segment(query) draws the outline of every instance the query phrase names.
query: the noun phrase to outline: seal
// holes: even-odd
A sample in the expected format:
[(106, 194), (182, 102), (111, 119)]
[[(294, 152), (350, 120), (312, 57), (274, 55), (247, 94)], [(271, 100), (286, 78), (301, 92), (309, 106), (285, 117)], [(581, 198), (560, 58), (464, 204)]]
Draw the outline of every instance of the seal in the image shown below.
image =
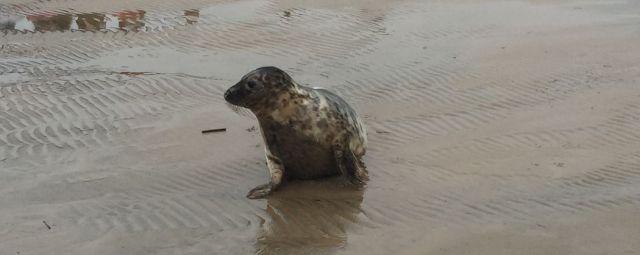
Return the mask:
[(257, 117), (264, 142), (267, 167), (269, 171), (270, 181), (251, 190), (246, 197), (254, 199), (265, 197), (274, 191), (286, 180), (299, 179), (306, 180), (338, 175), (346, 177), (352, 184), (363, 185), (368, 179), (368, 173), (362, 159), (366, 151), (367, 140), (365, 127), (353, 108), (337, 95), (325, 89), (308, 87), (297, 84), (287, 73), (275, 67), (261, 67), (246, 74), (239, 82), (228, 89), (224, 95), (225, 100), (232, 105), (247, 108)]

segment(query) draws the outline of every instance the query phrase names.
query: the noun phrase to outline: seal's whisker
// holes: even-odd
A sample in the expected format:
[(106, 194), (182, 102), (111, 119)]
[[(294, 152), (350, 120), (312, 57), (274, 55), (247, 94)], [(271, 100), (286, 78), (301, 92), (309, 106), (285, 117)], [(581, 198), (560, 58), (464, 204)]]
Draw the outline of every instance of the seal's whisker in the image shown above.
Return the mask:
[(244, 117), (255, 118), (254, 114), (249, 110), (249, 109), (234, 105), (227, 102), (226, 101), (225, 105), (234, 112), (239, 115)]

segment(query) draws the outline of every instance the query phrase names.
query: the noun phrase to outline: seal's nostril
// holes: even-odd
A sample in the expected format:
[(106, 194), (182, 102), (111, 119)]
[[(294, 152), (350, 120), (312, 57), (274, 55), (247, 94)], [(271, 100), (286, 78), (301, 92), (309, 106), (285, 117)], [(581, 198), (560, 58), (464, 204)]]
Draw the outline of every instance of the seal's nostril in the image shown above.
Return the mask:
[(224, 94), (224, 99), (228, 101), (233, 89), (234, 88), (229, 88)]

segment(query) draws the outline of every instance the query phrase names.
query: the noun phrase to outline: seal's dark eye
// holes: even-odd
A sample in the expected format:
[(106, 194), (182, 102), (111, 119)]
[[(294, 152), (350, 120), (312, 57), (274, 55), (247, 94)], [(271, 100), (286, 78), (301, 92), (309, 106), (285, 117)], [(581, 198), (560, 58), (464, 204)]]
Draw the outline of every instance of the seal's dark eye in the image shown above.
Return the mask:
[(248, 81), (247, 83), (247, 87), (250, 89), (254, 89), (257, 85), (254, 81)]

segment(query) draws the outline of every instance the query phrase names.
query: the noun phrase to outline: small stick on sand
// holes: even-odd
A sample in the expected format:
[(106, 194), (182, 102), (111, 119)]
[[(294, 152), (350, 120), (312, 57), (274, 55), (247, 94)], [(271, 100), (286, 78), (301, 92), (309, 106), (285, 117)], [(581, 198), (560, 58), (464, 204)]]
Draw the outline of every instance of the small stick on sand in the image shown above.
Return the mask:
[(203, 129), (202, 134), (204, 134), (218, 132), (225, 132), (226, 130), (226, 128), (220, 128), (216, 129), (204, 130)]
[(46, 227), (50, 230), (51, 228), (51, 226), (44, 220), (42, 221)]

